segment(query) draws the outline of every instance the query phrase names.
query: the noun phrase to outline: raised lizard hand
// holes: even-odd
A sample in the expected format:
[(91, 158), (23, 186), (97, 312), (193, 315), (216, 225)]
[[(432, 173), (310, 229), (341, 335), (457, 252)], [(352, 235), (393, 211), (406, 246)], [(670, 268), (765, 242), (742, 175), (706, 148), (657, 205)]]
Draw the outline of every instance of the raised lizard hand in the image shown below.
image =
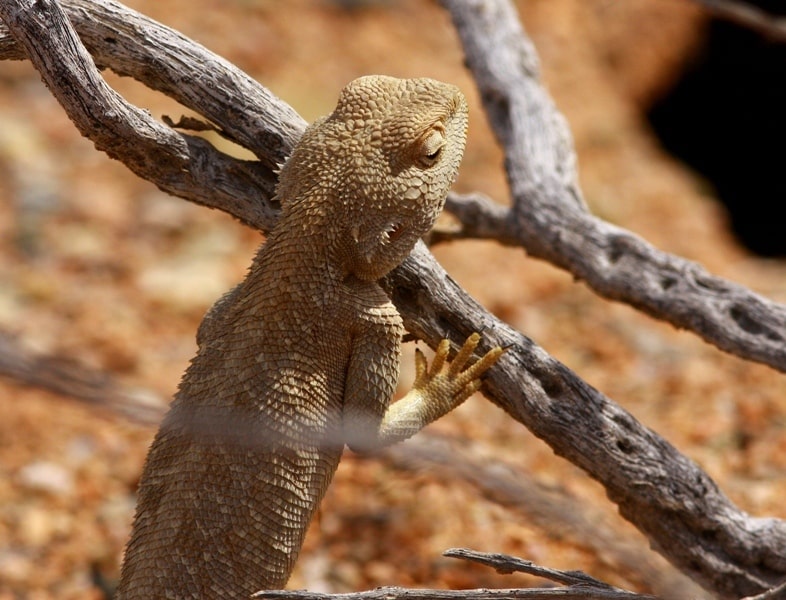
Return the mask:
[(384, 415), (378, 431), (379, 445), (387, 445), (410, 437), (427, 424), (443, 416), (461, 404), (481, 387), (480, 377), (495, 363), (505, 350), (499, 347), (492, 348), (481, 358), (465, 369), (465, 366), (474, 352), (481, 338), (478, 333), (473, 333), (467, 339), (455, 357), (449, 364), (447, 370), (443, 370), (450, 348), (449, 340), (443, 339), (437, 349), (430, 368), (424, 355), (420, 349), (416, 349), (415, 361), (416, 365), (416, 377), (411, 391), (398, 401), (391, 404)]

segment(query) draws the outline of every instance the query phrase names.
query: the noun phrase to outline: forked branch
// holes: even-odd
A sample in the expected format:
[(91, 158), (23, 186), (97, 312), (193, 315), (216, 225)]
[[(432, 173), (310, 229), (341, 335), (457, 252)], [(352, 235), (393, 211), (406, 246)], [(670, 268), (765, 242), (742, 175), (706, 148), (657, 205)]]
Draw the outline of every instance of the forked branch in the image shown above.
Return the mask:
[[(453, 202), (454, 211), (474, 234), (521, 245), (532, 255), (568, 270), (602, 296), (628, 304), (679, 328), (689, 329), (724, 351), (786, 371), (786, 307), (764, 298), (739, 285), (711, 275), (700, 265), (661, 251), (639, 237), (592, 215), (582, 200), (575, 169), (575, 155), (568, 127), (539, 81), (539, 61), (534, 47), (526, 36), (509, 0), (442, 0), (452, 16), (494, 132), (505, 151), (507, 173), (514, 205), (507, 213), (475, 197), (471, 203)], [(480, 215), (493, 217), (498, 227), (477, 228), (472, 222)], [(487, 226), (489, 218), (479, 221)]]

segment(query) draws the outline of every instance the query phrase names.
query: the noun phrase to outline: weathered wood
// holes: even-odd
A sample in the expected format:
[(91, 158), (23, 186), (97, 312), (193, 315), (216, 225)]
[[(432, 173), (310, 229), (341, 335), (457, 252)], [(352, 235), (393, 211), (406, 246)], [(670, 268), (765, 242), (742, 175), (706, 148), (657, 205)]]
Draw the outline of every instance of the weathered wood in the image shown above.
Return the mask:
[[(491, 125), (505, 152), (507, 173), (514, 205), (506, 214), (477, 199), (464, 211), (454, 202), (453, 207), (469, 229), (477, 215), (491, 213), (498, 225), (499, 236), (510, 243), (513, 238), (531, 254), (569, 271), (602, 296), (628, 304), (679, 328), (689, 329), (724, 351), (786, 371), (786, 308), (738, 285), (710, 274), (699, 264), (662, 252), (638, 236), (591, 215), (582, 199), (575, 169), (575, 155), (568, 127), (539, 80), (539, 60), (533, 45), (526, 36), (509, 0), (442, 0), (451, 13), (465, 51), (467, 62), (477, 84)], [(480, 234), (495, 239), (494, 228), (487, 226)]]
[[(164, 191), (202, 205), (228, 212), (249, 226), (265, 231), (273, 227), (278, 211), (272, 199), (275, 182), (274, 167), (285, 159), (306, 124), (293, 110), (239, 70), (182, 35), (114, 1), (73, 0), (67, 3), (68, 18), (56, 2), (26, 0), (18, 2), (2, 2), (0, 16), (13, 31), (17, 44), (9, 43), (9, 34), (0, 30), (0, 58), (20, 59), (20, 46), (38, 69), (44, 82), (82, 134), (100, 149)], [(110, 66), (120, 75), (133, 76), (155, 90), (162, 91), (217, 124), (225, 134), (254, 151), (254, 144), (266, 143), (258, 161), (243, 161), (220, 152), (204, 139), (177, 132), (128, 102), (107, 85), (95, 65)], [(79, 28), (80, 34), (95, 56), (95, 63), (75, 33), (69, 19)]]
[[(642, 530), (665, 557), (720, 596), (731, 598), (765, 591), (786, 577), (786, 523), (773, 519), (755, 519), (736, 508), (697, 465), (530, 341), (476, 304), (441, 268), (421, 244), (389, 280), (392, 294), (411, 332), (433, 344), (446, 335), (458, 341), (472, 331), (482, 331), (487, 342), (511, 347), (487, 381), (487, 396), (563, 455), (602, 483), (622, 514)], [(259, 163), (229, 158), (203, 140), (175, 132), (129, 104), (106, 85), (55, 0), (3, 0), (0, 11), (16, 42), (0, 29), (0, 58), (29, 57), (77, 127), (101, 149), (168, 192), (230, 213), (252, 227), (267, 231), (275, 221), (272, 166), (281, 161), (302, 129), (303, 120), (241, 72), (184, 37), (109, 0), (68, 0), (67, 12), (100, 64), (134, 77), (188, 105), (260, 157)], [(689, 328), (730, 352), (786, 371), (786, 309), (732, 283), (708, 275), (701, 267), (656, 250), (627, 231), (603, 223), (586, 212), (575, 179), (570, 138), (563, 121), (538, 82), (537, 58), (508, 3), (501, 0), (444, 0), (453, 15), (492, 122), (504, 146), (515, 207), (501, 219), (497, 209), (484, 226), (491, 230), (496, 217), (501, 240), (522, 242), (531, 254), (545, 258), (587, 280), (600, 293), (629, 303), (676, 325)]]
[[(583, 279), (600, 295), (629, 304), (678, 327), (690, 330), (727, 352), (786, 371), (786, 308), (737, 284), (709, 274), (700, 265), (660, 251), (629, 232), (601, 221), (586, 211), (575, 177), (575, 156), (565, 122), (538, 81), (538, 58), (507, 0), (464, 2), (444, 2), (452, 12), (492, 123), (503, 144), (515, 203), (511, 212), (478, 197), (468, 206), (454, 195), (447, 207), (465, 223), (464, 236), (493, 238), (510, 245), (522, 245), (531, 255), (543, 258)], [(98, 64), (133, 78), (174, 98), (218, 126), (223, 134), (255, 153), (262, 165), (229, 157), (198, 138), (174, 134), (197, 146), (184, 172), (177, 169), (179, 144), (170, 139), (171, 129), (158, 141), (172, 151), (152, 154), (162, 160), (140, 175), (170, 193), (204, 205), (224, 210), (250, 226), (267, 232), (275, 223), (277, 208), (271, 197), (276, 178), (271, 169), (284, 160), (306, 124), (289, 106), (231, 64), (178, 33), (111, 0), (67, 0), (65, 10)], [(0, 26), (0, 59), (20, 59), (27, 56)], [(94, 132), (96, 146), (113, 152), (115, 137), (108, 140)], [(141, 110), (148, 123), (150, 129), (161, 125)], [(128, 168), (136, 169), (129, 156)], [(131, 113), (139, 110), (126, 104)]]
[(465, 560), (491, 567), (504, 574), (519, 572), (541, 577), (561, 584), (566, 587), (514, 589), (480, 589), (458, 590), (412, 589), (385, 587), (363, 592), (340, 594), (315, 593), (306, 591), (261, 591), (251, 597), (269, 600), (469, 600), (513, 600), (517, 599), (546, 600), (558, 598), (568, 600), (658, 600), (655, 596), (638, 594), (617, 588), (595, 579), (580, 571), (564, 571), (543, 567), (528, 561), (502, 554), (483, 553), (465, 549), (451, 549), (444, 552), (444, 556)]
[(571, 587), (536, 589), (479, 589), (457, 590), (417, 589), (394, 587), (382, 587), (367, 591), (339, 594), (322, 593), (299, 590), (286, 590), (266, 591), (255, 594), (251, 598), (270, 600), (520, 600), (629, 600), (642, 599), (653, 600), (655, 597), (639, 595), (628, 592), (588, 589), (582, 586), (571, 586)]
[(610, 499), (618, 505), (621, 514), (646, 534), (654, 547), (682, 571), (723, 597), (734, 598), (769, 588), (786, 576), (786, 521), (754, 518), (736, 508), (699, 466), (552, 357), (531, 340), (488, 313), (461, 289), (423, 246), (419, 245), (401, 268), (391, 275), (393, 299), (400, 311), (410, 317), (407, 326), (416, 336), (429, 339), (443, 332), (458, 332), (456, 340), (470, 331), (482, 331), (484, 342), (509, 348), (484, 383), (484, 394), (552, 447), (554, 452), (574, 463), (604, 485)]
[(478, 494), (499, 505), (515, 511), (522, 520), (547, 532), (552, 537), (601, 557), (604, 563), (626, 574), (627, 579), (641, 584), (658, 596), (673, 600), (682, 599), (698, 600), (711, 597), (695, 583), (643, 546), (638, 536), (629, 535), (612, 526), (596, 507), (584, 503), (561, 486), (554, 486), (527, 472), (525, 466), (501, 456), (489, 457), (469, 440), (451, 437), (445, 438), (428, 431), (424, 431), (405, 443), (389, 447), (379, 455), (391, 467), (423, 474), (446, 483), (464, 482), (474, 488)]

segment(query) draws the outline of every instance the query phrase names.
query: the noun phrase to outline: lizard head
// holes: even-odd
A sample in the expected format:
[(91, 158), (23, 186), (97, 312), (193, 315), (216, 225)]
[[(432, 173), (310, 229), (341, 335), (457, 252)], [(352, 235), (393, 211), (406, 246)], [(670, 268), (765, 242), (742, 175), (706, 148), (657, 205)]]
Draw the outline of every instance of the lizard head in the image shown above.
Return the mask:
[(334, 112), (309, 127), (281, 173), (279, 192), (285, 214), (290, 203), (299, 205), (299, 214), (324, 215), (323, 233), (336, 251), (343, 271), (364, 280), (377, 280), (403, 261), (419, 239), (430, 229), (443, 206), (449, 188), (455, 180), (465, 144), (468, 112), (466, 102), (457, 87), (429, 79), (399, 79), (382, 76), (368, 76), (354, 80), (343, 89)]

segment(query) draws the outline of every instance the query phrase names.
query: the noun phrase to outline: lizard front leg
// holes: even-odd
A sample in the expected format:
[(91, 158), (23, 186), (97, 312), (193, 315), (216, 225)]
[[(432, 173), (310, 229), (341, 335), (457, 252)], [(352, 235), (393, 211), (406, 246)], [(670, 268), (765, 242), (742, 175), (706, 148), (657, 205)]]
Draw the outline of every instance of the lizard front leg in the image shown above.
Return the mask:
[(389, 445), (409, 438), (430, 423), (454, 409), (480, 388), (481, 384), (480, 378), (498, 359), (504, 351), (500, 346), (492, 349), (470, 366), (466, 366), (480, 340), (480, 335), (474, 332), (467, 339), (454, 359), (445, 367), (450, 346), (449, 340), (440, 342), (430, 368), (422, 351), (416, 349), (416, 377), (412, 389), (400, 400), (391, 404), (387, 401), (367, 398), (358, 405), (349, 388), (345, 406), (345, 435), (347, 444), (354, 450), (368, 450)]

